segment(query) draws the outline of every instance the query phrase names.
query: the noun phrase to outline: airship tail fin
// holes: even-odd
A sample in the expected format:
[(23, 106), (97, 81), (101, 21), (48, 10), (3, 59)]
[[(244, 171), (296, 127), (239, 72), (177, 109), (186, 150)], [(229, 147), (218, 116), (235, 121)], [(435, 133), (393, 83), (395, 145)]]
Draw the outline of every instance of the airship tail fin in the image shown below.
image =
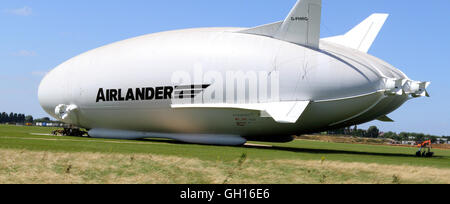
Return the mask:
[(383, 26), (389, 15), (390, 14), (373, 14), (358, 25), (344, 35), (321, 39), (328, 42), (334, 43), (355, 49), (359, 50), (359, 51), (367, 53), (370, 48), (375, 40), (378, 34)]
[(322, 0), (299, 0), (284, 21), (274, 23), (244, 30), (237, 32), (242, 33), (266, 36), (293, 43), (304, 45), (318, 49), (320, 38), (321, 9)]
[(383, 122), (395, 122), (395, 121), (386, 115), (382, 116), (376, 119)]

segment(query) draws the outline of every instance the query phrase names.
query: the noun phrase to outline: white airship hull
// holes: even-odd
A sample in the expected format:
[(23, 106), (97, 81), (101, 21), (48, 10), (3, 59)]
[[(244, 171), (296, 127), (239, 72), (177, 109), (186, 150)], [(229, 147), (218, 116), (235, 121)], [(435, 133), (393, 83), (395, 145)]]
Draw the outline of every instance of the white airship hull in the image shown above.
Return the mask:
[[(409, 97), (405, 94), (388, 94), (387, 79), (394, 79), (400, 82), (410, 79), (396, 68), (366, 53), (334, 43), (333, 40), (321, 40), (318, 48), (310, 47), (311, 42), (306, 46), (269, 37), (239, 32), (243, 28), (202, 28), (165, 32), (138, 37), (109, 45), (87, 52), (68, 61), (57, 67), (46, 76), (39, 88), (39, 100), (45, 111), (59, 120), (92, 130), (90, 136), (106, 138), (108, 134), (113, 138), (131, 139), (151, 137), (161, 137), (206, 144), (238, 144), (244, 140), (225, 140), (231, 136), (250, 138), (273, 138), (321, 131), (363, 123), (382, 117), (390, 113), (407, 101)], [(173, 74), (182, 71), (192, 76), (198, 75), (199, 70), (203, 73), (214, 73), (225, 77), (229, 73), (278, 73), (277, 98), (271, 97), (261, 98), (260, 94), (244, 94), (244, 98), (219, 101), (207, 96), (209, 89), (218, 84), (227, 88), (226, 82), (208, 81), (200, 77), (204, 81), (179, 84), (173, 84)], [(196, 94), (192, 103), (179, 103), (173, 100), (179, 85), (205, 86)], [(250, 84), (244, 83), (239, 89), (244, 92), (250, 89)], [(200, 136), (196, 140), (179, 138), (192, 138), (196, 135)], [(143, 92), (151, 92), (152, 96), (146, 96)], [(282, 110), (290, 107), (291, 103), (294, 110)], [(226, 95), (228, 89), (219, 94)]]

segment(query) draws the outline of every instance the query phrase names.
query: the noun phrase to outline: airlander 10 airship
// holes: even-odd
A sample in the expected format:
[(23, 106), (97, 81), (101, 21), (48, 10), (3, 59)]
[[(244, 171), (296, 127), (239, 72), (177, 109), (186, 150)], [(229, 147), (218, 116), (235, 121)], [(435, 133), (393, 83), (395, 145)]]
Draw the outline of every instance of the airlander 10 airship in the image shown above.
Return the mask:
[(60, 65), (46, 75), (39, 87), (39, 101), (45, 111), (60, 121), (88, 129), (90, 137), (118, 139), (165, 138), (191, 143), (222, 145), (242, 145), (248, 140), (282, 142), (292, 140), (292, 136), (340, 128), (365, 123), (373, 120), (392, 121), (387, 115), (398, 108), (410, 99), (429, 95), (426, 89), (430, 83), (411, 80), (402, 72), (391, 65), (367, 53), (387, 18), (388, 14), (373, 14), (344, 35), (320, 39), (321, 0), (299, 0), (285, 20), (252, 28), (204, 28), (169, 31), (137, 37), (101, 47), (75, 57)]

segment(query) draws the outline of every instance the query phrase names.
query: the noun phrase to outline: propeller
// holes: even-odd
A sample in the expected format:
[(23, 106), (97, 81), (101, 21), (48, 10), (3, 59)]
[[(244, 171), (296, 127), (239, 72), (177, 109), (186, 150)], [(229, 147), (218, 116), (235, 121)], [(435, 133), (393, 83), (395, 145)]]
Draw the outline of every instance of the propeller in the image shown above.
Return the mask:
[(388, 95), (400, 95), (400, 96), (404, 94), (404, 92), (403, 88), (407, 82), (407, 80), (405, 79), (399, 79), (389, 78), (385, 78), (385, 82), (386, 92)]
[(420, 97), (430, 97), (429, 93), (428, 93), (427, 89), (431, 83), (432, 82), (424, 82), (414, 81), (408, 80), (403, 89), (404, 90), (406, 94), (410, 94), (411, 96), (415, 98)]
[(59, 104), (55, 109), (55, 113), (58, 119), (60, 119), (64, 121), (67, 119), (72, 119), (72, 116), (74, 116), (73, 112), (78, 110), (78, 107), (75, 105), (71, 105)]

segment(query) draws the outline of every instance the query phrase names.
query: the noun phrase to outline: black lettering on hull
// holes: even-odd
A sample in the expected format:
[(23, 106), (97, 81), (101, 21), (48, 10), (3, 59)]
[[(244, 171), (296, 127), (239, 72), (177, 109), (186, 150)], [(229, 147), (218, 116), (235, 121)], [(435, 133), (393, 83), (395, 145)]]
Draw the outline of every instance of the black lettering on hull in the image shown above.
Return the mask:
[(209, 87), (211, 85), (189, 85), (187, 86), (175, 86), (177, 87), (169, 86), (156, 87), (134, 88), (129, 88), (126, 92), (121, 89), (108, 89), (100, 88), (97, 95), (96, 103), (102, 102), (131, 101), (138, 101), (161, 100), (169, 100), (173, 98), (193, 98), (197, 95), (203, 92), (203, 90)]

